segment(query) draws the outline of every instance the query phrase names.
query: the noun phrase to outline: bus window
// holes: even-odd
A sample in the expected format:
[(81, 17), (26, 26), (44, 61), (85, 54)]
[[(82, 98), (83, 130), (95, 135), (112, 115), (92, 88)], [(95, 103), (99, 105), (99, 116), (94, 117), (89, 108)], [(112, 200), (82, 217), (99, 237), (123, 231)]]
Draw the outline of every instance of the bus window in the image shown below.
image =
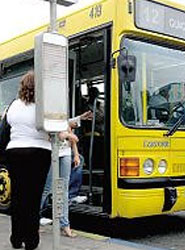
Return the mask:
[(1, 78), (0, 79), (0, 116), (1, 116), (4, 110), (9, 104), (11, 101), (17, 97), (18, 89), (20, 80), (22, 75), (33, 67), (33, 61), (31, 60), (27, 62), (18, 63), (20, 64), (13, 65), (7, 68), (5, 68)]
[(127, 89), (124, 80), (120, 80), (120, 85), (121, 89), (120, 96), (120, 110), (121, 120), (128, 125), (131, 125), (137, 127), (141, 127), (152, 126), (152, 128), (163, 127), (165, 128), (172, 125), (176, 121), (173, 118), (173, 123), (171, 117), (174, 116), (173, 111), (180, 100), (184, 99), (184, 94), (185, 66), (184, 60), (185, 52), (154, 44), (134, 40), (126, 38), (122, 42), (126, 48), (128, 50), (128, 54), (135, 56), (137, 60), (136, 77), (135, 82), (130, 84), (130, 89)]

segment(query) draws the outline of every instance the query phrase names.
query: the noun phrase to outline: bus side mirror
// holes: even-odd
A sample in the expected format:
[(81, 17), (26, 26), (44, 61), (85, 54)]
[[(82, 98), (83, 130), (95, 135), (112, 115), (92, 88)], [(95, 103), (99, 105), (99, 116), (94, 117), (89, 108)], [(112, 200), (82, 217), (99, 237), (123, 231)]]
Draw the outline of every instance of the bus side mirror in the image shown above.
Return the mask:
[(121, 78), (124, 77), (124, 79), (120, 79), (127, 82), (128, 83), (134, 82), (135, 81), (136, 71), (136, 57), (132, 55), (130, 55), (120, 54), (118, 57), (118, 66)]

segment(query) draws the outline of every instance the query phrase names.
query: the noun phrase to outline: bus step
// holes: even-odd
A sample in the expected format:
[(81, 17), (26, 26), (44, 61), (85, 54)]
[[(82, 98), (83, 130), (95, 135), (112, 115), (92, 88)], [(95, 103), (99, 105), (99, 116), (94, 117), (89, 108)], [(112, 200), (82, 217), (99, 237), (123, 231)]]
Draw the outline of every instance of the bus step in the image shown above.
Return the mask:
[(103, 212), (102, 209), (102, 207), (98, 206), (93, 206), (86, 204), (73, 204), (69, 206), (69, 209), (70, 213), (76, 213), (80, 214), (91, 215), (100, 217), (104, 218), (108, 218), (108, 214)]

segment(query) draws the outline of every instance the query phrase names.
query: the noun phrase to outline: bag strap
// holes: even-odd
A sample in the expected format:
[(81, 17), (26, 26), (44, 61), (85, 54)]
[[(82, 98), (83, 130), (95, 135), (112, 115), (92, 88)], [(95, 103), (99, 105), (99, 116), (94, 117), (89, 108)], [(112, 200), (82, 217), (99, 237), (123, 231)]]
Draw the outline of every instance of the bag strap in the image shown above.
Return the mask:
[(4, 112), (2, 116), (1, 120), (6, 116), (9, 109), (12, 104), (16, 99), (13, 99), (7, 107)]

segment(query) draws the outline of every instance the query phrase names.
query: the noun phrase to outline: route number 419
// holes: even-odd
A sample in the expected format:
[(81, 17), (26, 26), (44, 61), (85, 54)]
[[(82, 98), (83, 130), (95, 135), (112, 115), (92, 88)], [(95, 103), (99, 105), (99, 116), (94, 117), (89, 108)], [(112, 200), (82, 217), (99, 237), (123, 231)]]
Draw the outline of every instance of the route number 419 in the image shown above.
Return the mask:
[(93, 18), (91, 19), (96, 18), (97, 18), (101, 16), (102, 14), (102, 5), (100, 4), (98, 5), (96, 5), (93, 7), (92, 8), (90, 11), (90, 15), (89, 13), (90, 18)]

